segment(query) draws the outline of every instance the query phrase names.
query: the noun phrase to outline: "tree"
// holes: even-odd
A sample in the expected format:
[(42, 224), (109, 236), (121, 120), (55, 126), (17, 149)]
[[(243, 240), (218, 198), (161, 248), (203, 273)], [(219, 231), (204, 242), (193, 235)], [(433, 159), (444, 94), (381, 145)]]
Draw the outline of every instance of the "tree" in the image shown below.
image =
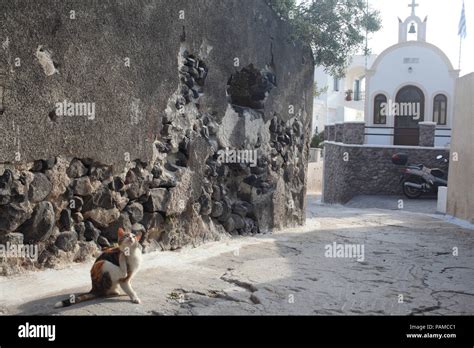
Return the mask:
[(268, 0), (269, 4), (282, 19), (289, 22), (292, 29), (292, 38), (310, 45), (313, 51), (316, 65), (325, 67), (328, 72), (337, 77), (342, 77), (345, 69), (349, 63), (349, 58), (365, 47), (366, 33), (372, 33), (378, 31), (381, 27), (380, 15), (378, 11), (368, 8), (366, 0)]
[(323, 94), (327, 93), (328, 89), (328, 87), (327, 85), (322, 88), (319, 88), (316, 80), (314, 83), (314, 87), (313, 96), (317, 98)]

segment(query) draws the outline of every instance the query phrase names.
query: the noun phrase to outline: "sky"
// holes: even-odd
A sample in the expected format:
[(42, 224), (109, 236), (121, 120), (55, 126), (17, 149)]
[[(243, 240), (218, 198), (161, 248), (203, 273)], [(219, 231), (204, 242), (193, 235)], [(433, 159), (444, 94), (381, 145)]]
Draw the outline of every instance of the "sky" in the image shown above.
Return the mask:
[[(415, 0), (419, 5), (416, 9), (416, 15), (423, 19), (428, 15), (427, 34), (427, 42), (431, 43), (437, 46), (448, 55), (455, 69), (458, 69), (459, 63), (459, 46), (460, 40), (458, 34), (459, 23), (460, 19), (463, 0)], [(404, 21), (411, 13), (411, 7), (407, 7), (413, 1), (409, 0), (369, 0), (370, 6), (380, 11), (382, 22), (382, 29), (369, 37), (369, 46), (374, 54), (379, 54), (385, 49), (398, 42), (398, 16)], [(461, 76), (474, 72), (474, 0), (465, 0), (465, 5), (467, 28), (467, 37), (463, 41), (462, 49)]]

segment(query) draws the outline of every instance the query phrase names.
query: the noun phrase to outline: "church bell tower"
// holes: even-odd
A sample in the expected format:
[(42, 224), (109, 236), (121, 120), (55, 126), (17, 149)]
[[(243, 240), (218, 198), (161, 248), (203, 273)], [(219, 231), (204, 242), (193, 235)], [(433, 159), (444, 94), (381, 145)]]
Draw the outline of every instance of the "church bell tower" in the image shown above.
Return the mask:
[(427, 18), (426, 16), (423, 22), (415, 13), (415, 9), (419, 6), (415, 1), (417, 0), (412, 0), (412, 3), (407, 6), (412, 8), (411, 14), (404, 22), (399, 17), (399, 43), (408, 42), (408, 33), (417, 33), (417, 41), (426, 42), (426, 36)]

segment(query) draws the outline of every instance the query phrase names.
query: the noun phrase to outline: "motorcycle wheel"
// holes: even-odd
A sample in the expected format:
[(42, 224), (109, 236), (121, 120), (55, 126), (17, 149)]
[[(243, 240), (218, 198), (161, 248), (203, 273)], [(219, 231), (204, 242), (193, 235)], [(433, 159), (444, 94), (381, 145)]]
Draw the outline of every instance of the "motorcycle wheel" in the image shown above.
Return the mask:
[(411, 187), (405, 186), (405, 182), (413, 182), (417, 184), (421, 184), (422, 183), (421, 180), (406, 180), (402, 182), (403, 191), (404, 195), (408, 198), (411, 199), (415, 199), (419, 198), (422, 194), (423, 193), (421, 190)]

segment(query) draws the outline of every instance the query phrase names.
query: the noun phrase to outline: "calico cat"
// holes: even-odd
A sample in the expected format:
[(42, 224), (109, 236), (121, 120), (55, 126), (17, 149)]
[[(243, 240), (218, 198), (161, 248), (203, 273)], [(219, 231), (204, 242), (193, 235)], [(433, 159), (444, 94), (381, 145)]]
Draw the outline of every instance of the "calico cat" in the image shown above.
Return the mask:
[(57, 308), (70, 306), (74, 304), (101, 297), (114, 296), (119, 296), (118, 287), (119, 285), (123, 290), (131, 299), (133, 303), (139, 304), (140, 300), (131, 286), (131, 281), (138, 271), (142, 260), (142, 248), (139, 243), (141, 236), (141, 232), (136, 235), (130, 233), (125, 233), (123, 229), (119, 227), (118, 232), (118, 247), (105, 249), (101, 255), (96, 260), (91, 270), (92, 289), (87, 293), (69, 297), (69, 299), (58, 302), (55, 306)]

